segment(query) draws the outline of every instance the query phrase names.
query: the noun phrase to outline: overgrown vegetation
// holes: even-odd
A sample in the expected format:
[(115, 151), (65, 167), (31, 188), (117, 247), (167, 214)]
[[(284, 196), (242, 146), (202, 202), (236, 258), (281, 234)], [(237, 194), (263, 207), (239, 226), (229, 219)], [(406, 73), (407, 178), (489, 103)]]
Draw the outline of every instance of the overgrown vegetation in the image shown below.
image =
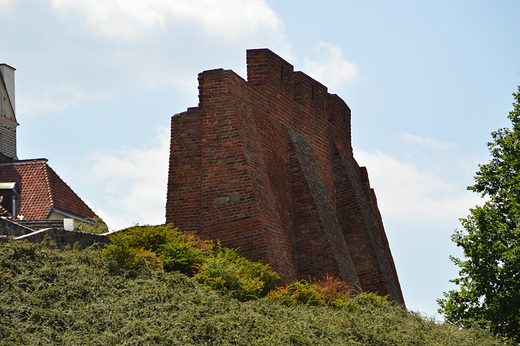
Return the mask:
[(182, 233), (168, 225), (133, 227), (125, 231), (111, 235), (112, 244), (103, 249), (91, 248), (84, 251), (70, 250), (62, 252), (46, 246), (15, 242), (0, 245), (0, 331), (0, 339), (4, 345), (51, 345), (55, 344), (86, 345), (133, 345), (150, 344), (193, 345), (217, 344), (262, 345), (282, 344), (293, 345), (326, 345), (331, 344), (376, 345), (496, 345), (501, 344), (479, 328), (462, 330), (421, 317), (374, 294), (364, 293), (354, 295), (351, 288), (340, 280), (330, 277), (315, 282), (299, 281), (284, 287), (274, 288), (280, 277), (265, 263), (249, 261), (234, 250), (221, 247), (218, 243), (203, 240), (189, 233)]
[(165, 272), (176, 271), (193, 277), (198, 281), (212, 288), (230, 292), (232, 296), (241, 300), (247, 300), (262, 297), (274, 288), (280, 277), (276, 272), (272, 271), (269, 264), (249, 261), (234, 250), (221, 247), (218, 243), (201, 239), (191, 233), (179, 232), (170, 225), (161, 225), (159, 226), (137, 226), (110, 236), (112, 243), (104, 251), (104, 255), (116, 262), (119, 268), (134, 270), (144, 265), (157, 269), (161, 267)]
[(369, 305), (373, 308), (384, 307), (388, 305), (398, 306), (386, 298), (371, 292), (354, 292), (352, 288), (341, 280), (328, 275), (323, 279), (312, 282), (304, 280), (293, 282), (285, 286), (279, 287), (269, 292), (269, 296), (271, 300), (287, 306), (303, 305), (310, 306), (320, 306), (345, 310), (352, 311), (359, 309), (360, 307)]
[(354, 292), (353, 288), (341, 280), (328, 275), (324, 278), (313, 282), (302, 280), (291, 283), (286, 286), (276, 288), (269, 293), (269, 297), (273, 300), (288, 306), (293, 306), (297, 304), (302, 304), (312, 306), (326, 306), (334, 308), (344, 308), (348, 310), (357, 309), (360, 302), (369, 303), (375, 306), (383, 306), (391, 303), (386, 298), (370, 292)]
[(272, 300), (268, 297), (244, 301), (233, 298), (232, 294), (219, 292), (204, 286), (195, 279), (175, 271), (167, 272), (155, 269), (143, 260), (140, 266), (120, 267), (114, 258), (97, 249), (58, 251), (38, 245), (14, 241), (0, 245), (0, 339), (2, 345), (263, 345), (469, 345), (502, 345), (498, 340), (490, 338), (483, 329), (473, 328), (461, 330), (454, 326), (434, 322), (393, 304), (377, 302), (365, 295), (354, 296), (348, 307), (336, 308), (298, 304), (286, 305)]
[(109, 231), (108, 227), (100, 218), (96, 217), (97, 218), (88, 219), (88, 221), (92, 223), (80, 222), (75, 224), (74, 226), (74, 230), (79, 232), (95, 234), (99, 234), (108, 233)]
[(280, 276), (276, 272), (272, 271), (269, 264), (250, 261), (241, 256), (234, 250), (224, 248), (220, 248), (215, 256), (208, 258), (199, 268), (195, 276), (197, 280), (205, 285), (215, 289), (227, 291), (234, 297), (241, 300), (248, 300), (266, 296), (268, 292), (274, 289), (276, 283), (280, 280)]

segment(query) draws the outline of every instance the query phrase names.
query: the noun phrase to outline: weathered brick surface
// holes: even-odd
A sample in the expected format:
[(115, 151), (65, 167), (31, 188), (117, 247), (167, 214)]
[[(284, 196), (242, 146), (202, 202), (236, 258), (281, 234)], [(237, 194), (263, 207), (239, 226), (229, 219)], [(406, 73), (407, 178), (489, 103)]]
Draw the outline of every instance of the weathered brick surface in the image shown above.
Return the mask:
[(0, 235), (3, 235), (12, 237), (16, 237), (31, 233), (35, 230), (23, 225), (21, 225), (11, 220), (3, 218), (0, 218)]
[(71, 247), (77, 246), (77, 248), (82, 250), (97, 243), (101, 248), (106, 244), (111, 244), (110, 239), (105, 235), (95, 234), (91, 234), (73, 231), (67, 231), (63, 229), (53, 228), (46, 228), (15, 238), (15, 240), (20, 240), (35, 243), (40, 243), (44, 241), (47, 236), (50, 241), (55, 243), (57, 248), (62, 250)]
[(362, 289), (389, 296), (404, 304), (397, 275), (380, 216), (375, 195), (370, 186), (366, 169), (358, 166), (353, 157), (350, 133), (350, 109), (338, 96), (328, 94), (326, 87), (301, 72), (294, 72), (291, 65), (267, 49), (247, 51), (248, 82), (231, 71), (221, 69), (202, 72), (199, 76), (199, 106), (172, 117), (171, 148), (166, 214), (166, 220), (185, 230), (195, 232), (206, 238), (218, 239), (226, 246), (239, 248), (253, 260), (265, 259), (288, 280), (318, 278), (328, 274), (338, 276)]

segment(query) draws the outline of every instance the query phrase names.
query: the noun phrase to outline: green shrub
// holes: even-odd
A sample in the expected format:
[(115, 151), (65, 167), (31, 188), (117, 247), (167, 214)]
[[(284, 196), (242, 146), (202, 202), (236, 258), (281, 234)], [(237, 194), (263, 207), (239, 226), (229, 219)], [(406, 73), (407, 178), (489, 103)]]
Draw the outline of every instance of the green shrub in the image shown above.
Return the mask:
[(195, 277), (200, 282), (209, 287), (230, 292), (232, 296), (241, 300), (246, 300), (266, 296), (268, 292), (274, 288), (276, 283), (280, 280), (280, 276), (276, 272), (272, 271), (270, 265), (263, 263), (250, 261), (240, 255), (235, 250), (224, 248), (220, 248), (216, 256), (207, 258), (200, 267)]
[(208, 257), (214, 256), (213, 250), (215, 246), (213, 242), (209, 241), (204, 241), (190, 233), (178, 233), (178, 237), (170, 240), (169, 242), (161, 246), (160, 250), (164, 271), (179, 271), (190, 276), (192, 276)]
[(99, 217), (94, 217), (96, 218), (89, 219), (87, 220), (92, 222), (94, 223), (89, 223), (83, 222), (75, 223), (74, 228), (75, 231), (86, 233), (97, 234), (102, 234), (107, 233), (109, 232), (108, 227)]
[(178, 231), (170, 225), (150, 226), (135, 226), (123, 231), (108, 236), (112, 242), (104, 251), (105, 255), (115, 260), (118, 266), (123, 269), (130, 269), (134, 270), (143, 265), (147, 264), (154, 268), (159, 268), (161, 263), (164, 271), (179, 271), (185, 274), (192, 276), (208, 256), (213, 256), (215, 246), (213, 242), (203, 240), (191, 233), (184, 233)]
[(141, 247), (152, 252), (159, 253), (159, 251), (163, 245), (178, 238), (180, 232), (177, 231), (177, 228), (173, 228), (171, 224), (166, 225), (152, 226), (135, 226), (108, 236), (114, 246), (127, 246), (131, 248), (139, 248)]
[(327, 274), (323, 279), (311, 282), (304, 280), (293, 282), (284, 287), (279, 287), (269, 293), (270, 299), (281, 303), (284, 305), (290, 306), (298, 304), (302, 304), (314, 306), (328, 306), (336, 308), (345, 308), (352, 311), (367, 306), (382, 306), (389, 303), (386, 297), (383, 297), (371, 292), (361, 292), (354, 295), (354, 289), (343, 281)]
[(269, 297), (273, 300), (289, 306), (296, 304), (304, 304), (314, 306), (319, 305), (323, 305), (324, 299), (323, 295), (318, 290), (316, 284), (308, 282), (304, 280), (296, 281), (284, 287), (279, 287), (269, 293)]
[(134, 227), (109, 236), (112, 242), (104, 251), (104, 255), (113, 260), (119, 268), (127, 270), (136, 270), (146, 265), (152, 268), (160, 268), (159, 261), (164, 271), (177, 271), (190, 276), (195, 276), (197, 280), (214, 289), (227, 291), (240, 300), (246, 300), (266, 296), (270, 290), (274, 289), (276, 282), (280, 281), (280, 276), (272, 270), (268, 264), (250, 261), (240, 255), (234, 250), (223, 248), (211, 241), (205, 241), (190, 233), (179, 232), (170, 225)]
[(274, 288), (281, 276), (273, 271), (269, 264), (251, 261), (243, 257), (235, 250), (223, 248), (211, 241), (205, 241), (190, 233), (180, 232), (170, 224), (159, 226), (136, 226), (109, 236), (112, 242), (102, 253), (113, 261), (117, 267), (126, 270), (138, 270), (145, 267), (152, 269), (162, 268), (166, 272), (177, 271), (190, 276), (194, 276), (198, 281), (211, 288), (228, 292), (234, 297), (243, 301), (266, 296), (268, 293), (272, 300), (278, 301), (285, 305), (304, 304), (314, 306), (323, 305), (354, 310), (365, 304), (382, 304), (386, 299), (370, 293), (362, 293), (351, 299), (353, 288), (340, 280), (328, 275), (324, 278), (312, 283), (303, 280), (291, 283), (285, 287)]
[(386, 297), (378, 295), (372, 292), (368, 292), (364, 291), (366, 292), (361, 292), (355, 295), (350, 299), (350, 303), (359, 306), (369, 305), (372, 306), (381, 307), (391, 303)]
[(148, 267), (151, 269), (161, 269), (161, 263), (159, 257), (153, 252), (142, 247), (134, 248), (125, 243), (122, 243), (118, 245), (109, 245), (104, 251), (104, 255), (114, 260), (118, 268), (126, 270), (137, 270), (144, 267)]
[(324, 278), (320, 279), (315, 282), (316, 286), (316, 290), (322, 295), (323, 299), (322, 304), (337, 307), (343, 307), (347, 299), (353, 295), (354, 291), (353, 287), (342, 280), (334, 277), (328, 274)]
[(405, 346), (427, 345), (456, 346), (486, 346), (505, 345), (502, 341), (492, 337), (489, 332), (478, 327), (462, 329), (455, 325), (435, 322), (371, 294), (360, 294), (351, 298), (357, 309), (331, 309), (300, 304), (285, 306), (265, 298), (242, 302), (227, 295), (218, 294), (185, 275), (175, 272), (140, 270), (131, 275), (122, 270), (114, 271), (110, 270), (113, 260), (104, 256), (99, 249), (60, 251), (29, 243), (11, 241), (0, 245), (0, 345), (258, 345), (374, 345)]

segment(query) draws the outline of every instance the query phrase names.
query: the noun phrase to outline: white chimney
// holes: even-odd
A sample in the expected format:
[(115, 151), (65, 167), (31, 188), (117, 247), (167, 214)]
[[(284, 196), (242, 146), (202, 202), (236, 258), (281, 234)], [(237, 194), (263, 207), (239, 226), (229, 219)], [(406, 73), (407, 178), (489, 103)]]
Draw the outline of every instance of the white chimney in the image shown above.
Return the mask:
[(69, 218), (65, 218), (63, 219), (64, 229), (67, 231), (73, 231), (74, 229), (74, 220)]

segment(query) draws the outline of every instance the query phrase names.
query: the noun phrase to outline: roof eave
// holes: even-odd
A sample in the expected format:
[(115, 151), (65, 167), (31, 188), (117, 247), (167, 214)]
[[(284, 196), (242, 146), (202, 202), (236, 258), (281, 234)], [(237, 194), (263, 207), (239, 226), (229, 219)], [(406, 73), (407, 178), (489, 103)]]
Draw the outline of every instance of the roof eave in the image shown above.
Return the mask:
[(53, 206), (51, 206), (50, 210), (46, 218), (47, 219), (49, 219), (51, 215), (55, 212), (63, 215), (70, 218), (75, 219), (82, 222), (90, 224), (95, 225), (95, 222), (93, 221), (80, 216), (73, 213), (68, 212), (61, 209), (59, 209)]

